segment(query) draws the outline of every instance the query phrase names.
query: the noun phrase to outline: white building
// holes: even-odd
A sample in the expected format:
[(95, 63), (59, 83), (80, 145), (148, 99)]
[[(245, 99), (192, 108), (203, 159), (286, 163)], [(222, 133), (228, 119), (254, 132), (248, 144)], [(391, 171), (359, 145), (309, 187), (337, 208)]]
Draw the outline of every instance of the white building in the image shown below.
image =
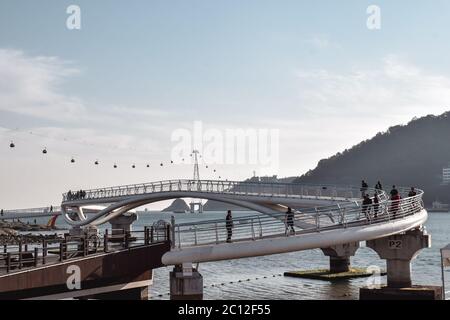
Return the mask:
[(443, 184), (450, 184), (450, 167), (446, 168), (443, 168), (443, 172), (442, 176)]

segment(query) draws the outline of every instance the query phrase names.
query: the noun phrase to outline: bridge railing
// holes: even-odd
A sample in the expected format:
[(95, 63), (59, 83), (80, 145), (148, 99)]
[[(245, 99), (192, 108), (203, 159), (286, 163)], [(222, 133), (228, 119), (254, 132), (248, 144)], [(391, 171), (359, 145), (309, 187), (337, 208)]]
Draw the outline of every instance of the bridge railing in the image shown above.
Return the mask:
[(54, 212), (58, 212), (62, 209), (61, 208), (60, 206), (53, 206), (53, 208), (49, 206), (49, 207), (34, 208), (24, 209), (4, 210), (3, 209), (3, 214), (17, 214), (24, 213), (31, 214), (35, 213), (37, 214), (41, 213), (45, 214)]
[(45, 265), (59, 263), (68, 260), (92, 255), (101, 253), (105, 253), (134, 247), (145, 246), (163, 242), (170, 241), (170, 228), (161, 229), (152, 227), (144, 227), (144, 230), (128, 232), (122, 229), (118, 230), (113, 230), (110, 234), (107, 229), (104, 234), (94, 234), (83, 236), (70, 236), (66, 235), (64, 238), (52, 239), (44, 239), (38, 242), (34, 241), (20, 240), (14, 244), (5, 244), (1, 246), (0, 259), (0, 274), (20, 271)]
[[(294, 213), (292, 229), (284, 213), (269, 215), (251, 215), (237, 218), (233, 218), (233, 224), (231, 242), (254, 240), (273, 237), (285, 237), (297, 234), (317, 232), (332, 229), (346, 228), (350, 226), (365, 225), (387, 222), (393, 220), (401, 219), (419, 212), (423, 209), (422, 194), (420, 190), (417, 195), (412, 197), (405, 197), (399, 201), (383, 200), (376, 205), (364, 206), (360, 201), (329, 207), (314, 208)], [(172, 228), (172, 246), (179, 248), (211, 244), (217, 244), (227, 242), (228, 234), (226, 218), (222, 219), (198, 222), (174, 224)], [(407, 190), (400, 190), (403, 196), (407, 195)]]
[[(285, 183), (251, 182), (214, 180), (169, 180), (163, 181), (114, 187), (77, 191), (63, 194), (63, 203), (73, 201), (86, 200), (109, 199), (153, 193), (177, 191), (228, 194), (253, 195), (265, 197), (272, 197), (276, 196), (293, 197), (297, 196), (315, 198), (321, 197), (350, 199), (360, 197), (362, 191), (358, 188), (349, 186), (325, 185), (327, 184), (316, 185)], [(374, 193), (375, 189), (368, 189), (368, 192)]]

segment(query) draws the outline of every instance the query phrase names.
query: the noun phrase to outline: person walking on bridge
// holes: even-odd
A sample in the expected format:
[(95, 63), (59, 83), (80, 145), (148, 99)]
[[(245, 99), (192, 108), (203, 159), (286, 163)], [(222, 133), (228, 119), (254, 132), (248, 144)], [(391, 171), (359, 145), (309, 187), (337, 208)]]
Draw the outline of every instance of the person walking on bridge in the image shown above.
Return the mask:
[(364, 199), (362, 203), (362, 213), (366, 216), (367, 220), (370, 220), (370, 212), (372, 204), (373, 203), (372, 200), (368, 194), (365, 194), (364, 197)]
[(377, 193), (375, 193), (373, 199), (373, 205), (374, 213), (374, 217), (377, 218), (379, 210), (379, 198)]
[(227, 238), (226, 242), (229, 243), (231, 242), (232, 234), (232, 230), (234, 226), (231, 210), (228, 210), (226, 218), (226, 224), (227, 234)]
[(291, 208), (289, 207), (287, 208), (286, 217), (286, 233), (287, 235), (290, 231), (291, 232), (295, 234), (294, 223), (294, 214)]
[(392, 198), (397, 195), (398, 195), (399, 191), (398, 193), (398, 190), (397, 190), (395, 185), (393, 185), (392, 188), (391, 192), (390, 190), (391, 200), (393, 200)]
[(391, 205), (390, 210), (393, 215), (394, 218), (396, 218), (396, 216), (400, 208), (400, 203), (401, 197), (397, 190), (397, 192), (391, 197)]
[(368, 190), (368, 184), (364, 181), (366, 180), (362, 180), (361, 185), (361, 190), (360, 188), (362, 195), (363, 199), (364, 198), (366, 194), (367, 188)]

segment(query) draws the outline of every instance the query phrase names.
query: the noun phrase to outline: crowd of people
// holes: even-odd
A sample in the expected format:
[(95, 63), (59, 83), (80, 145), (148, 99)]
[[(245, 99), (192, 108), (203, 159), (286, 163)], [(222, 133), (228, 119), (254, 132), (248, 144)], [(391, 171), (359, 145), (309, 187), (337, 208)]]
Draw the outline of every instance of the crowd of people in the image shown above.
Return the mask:
[[(379, 201), (379, 194), (383, 189), (382, 185), (380, 181), (377, 182), (375, 186), (375, 192), (372, 198), (367, 192), (368, 186), (366, 181), (362, 179), (361, 185), (361, 189), (363, 201), (362, 204), (362, 212), (369, 220), (371, 212), (373, 212), (373, 217), (377, 219), (379, 212), (380, 208)], [(389, 208), (389, 212), (393, 215), (394, 219), (398, 213), (400, 209), (400, 204), (401, 196), (398, 190), (394, 184), (390, 192), (390, 196), (391, 204)], [(412, 197), (417, 195), (416, 188), (412, 186), (408, 194), (408, 197)]]
[(70, 189), (67, 194), (67, 200), (78, 200), (85, 199), (86, 195), (86, 192), (82, 190), (76, 191), (77, 192), (72, 192)]

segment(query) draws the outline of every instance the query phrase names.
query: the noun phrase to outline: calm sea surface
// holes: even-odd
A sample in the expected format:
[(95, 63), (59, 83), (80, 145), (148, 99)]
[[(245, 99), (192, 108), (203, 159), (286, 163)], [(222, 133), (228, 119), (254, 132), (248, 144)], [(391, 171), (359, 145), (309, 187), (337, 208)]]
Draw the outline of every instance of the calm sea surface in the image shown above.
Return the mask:
[[(386, 282), (386, 277), (357, 279), (332, 283), (324, 281), (292, 278), (283, 276), (284, 271), (304, 270), (328, 267), (328, 258), (324, 256), (320, 250), (312, 250), (260, 257), (217, 262), (203, 263), (199, 265), (199, 272), (203, 275), (205, 299), (359, 299), (359, 288), (375, 281)], [(432, 237), (432, 248), (423, 250), (412, 263), (413, 279), (415, 284), (441, 285), (440, 249), (450, 243), (450, 213), (430, 213), (425, 228)], [(169, 299), (169, 272), (171, 268), (167, 267), (154, 270), (154, 284), (150, 289), (151, 299)], [(377, 266), (384, 269), (385, 265), (384, 261), (378, 258), (377, 254), (369, 248), (361, 247), (352, 259), (352, 266), (361, 267)], [(134, 224), (134, 228), (140, 229), (145, 225), (150, 225), (154, 222), (163, 219), (169, 221), (171, 214), (154, 212), (139, 215), (139, 220)], [(210, 212), (202, 214), (175, 214), (176, 222), (224, 218), (225, 214), (221, 212)], [(450, 269), (446, 273), (446, 287), (450, 291)], [(234, 212), (235, 217), (243, 216), (257, 213), (241, 212)]]

